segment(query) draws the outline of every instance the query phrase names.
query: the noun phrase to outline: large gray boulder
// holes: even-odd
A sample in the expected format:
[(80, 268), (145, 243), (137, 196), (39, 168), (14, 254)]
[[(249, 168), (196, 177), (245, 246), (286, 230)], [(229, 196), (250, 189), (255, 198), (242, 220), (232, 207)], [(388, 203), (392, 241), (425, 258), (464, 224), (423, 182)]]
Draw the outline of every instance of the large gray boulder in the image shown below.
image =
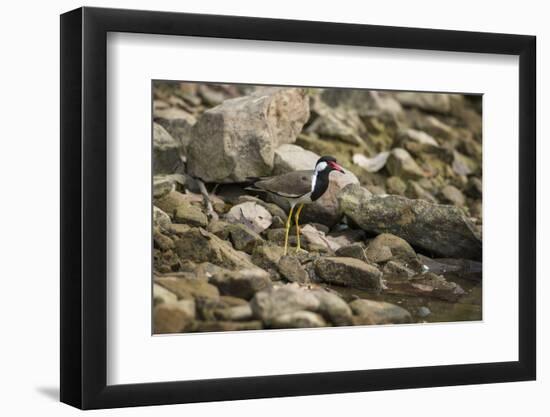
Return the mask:
[(365, 231), (376, 233), (391, 233), (404, 239), (412, 245), (439, 256), (480, 260), (482, 256), (482, 245), (481, 238), (474, 225), (459, 208), (453, 206), (436, 204), (421, 200), (412, 200), (404, 197), (392, 195), (382, 196), (370, 194), (367, 190), (357, 185), (348, 185), (339, 195), (340, 206), (345, 215)]
[(191, 140), (187, 149), (188, 173), (207, 182), (241, 182), (250, 177), (266, 176), (272, 173), (275, 149), (284, 144), (293, 143), (309, 116), (309, 101), (304, 89), (296, 88), (263, 88), (250, 95), (228, 100), (204, 113), (193, 127)]

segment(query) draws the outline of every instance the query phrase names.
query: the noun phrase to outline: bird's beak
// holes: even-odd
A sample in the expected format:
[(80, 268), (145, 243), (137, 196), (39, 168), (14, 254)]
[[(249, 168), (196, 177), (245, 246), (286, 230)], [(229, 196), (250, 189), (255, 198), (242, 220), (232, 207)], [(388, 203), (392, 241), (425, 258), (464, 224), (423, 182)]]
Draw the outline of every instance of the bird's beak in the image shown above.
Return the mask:
[(330, 162), (330, 164), (331, 168), (342, 173), (343, 174), (345, 174), (345, 172), (341, 166), (335, 162)]

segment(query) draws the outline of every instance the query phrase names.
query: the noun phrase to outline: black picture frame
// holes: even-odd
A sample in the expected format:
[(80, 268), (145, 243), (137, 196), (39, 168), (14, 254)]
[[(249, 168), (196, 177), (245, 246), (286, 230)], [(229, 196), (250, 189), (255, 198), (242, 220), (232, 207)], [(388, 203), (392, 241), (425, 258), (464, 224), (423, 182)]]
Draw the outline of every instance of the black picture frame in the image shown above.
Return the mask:
[[(287, 20), (145, 11), (93, 8), (84, 7), (61, 15), (61, 358), (61, 401), (79, 408), (88, 409), (336, 393), (532, 380), (536, 378), (536, 73), (536, 38), (532, 36)], [(328, 44), (514, 55), (519, 56), (519, 301), (519, 361), (507, 362), (265, 376), (107, 386), (106, 238), (107, 234), (106, 47), (107, 32), (120, 32)]]

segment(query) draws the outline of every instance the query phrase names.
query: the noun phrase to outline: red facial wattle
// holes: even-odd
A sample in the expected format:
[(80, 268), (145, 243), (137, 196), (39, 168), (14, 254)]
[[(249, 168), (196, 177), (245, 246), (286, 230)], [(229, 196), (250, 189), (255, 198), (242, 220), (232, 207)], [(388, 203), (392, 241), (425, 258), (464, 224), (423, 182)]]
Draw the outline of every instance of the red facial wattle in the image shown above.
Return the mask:
[(330, 167), (334, 170), (338, 171), (342, 173), (345, 173), (343, 169), (340, 165), (335, 162), (331, 161), (328, 162), (328, 163)]

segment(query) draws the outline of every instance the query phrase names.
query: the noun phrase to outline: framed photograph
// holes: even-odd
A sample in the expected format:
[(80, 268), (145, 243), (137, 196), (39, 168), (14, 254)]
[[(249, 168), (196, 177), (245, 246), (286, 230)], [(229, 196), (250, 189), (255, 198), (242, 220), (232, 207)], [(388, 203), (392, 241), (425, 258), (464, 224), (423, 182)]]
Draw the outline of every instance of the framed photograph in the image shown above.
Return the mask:
[(534, 380), (536, 375), (535, 37), (531, 36), (240, 17), (93, 8), (81, 8), (61, 15), (61, 401), (85, 409)]

